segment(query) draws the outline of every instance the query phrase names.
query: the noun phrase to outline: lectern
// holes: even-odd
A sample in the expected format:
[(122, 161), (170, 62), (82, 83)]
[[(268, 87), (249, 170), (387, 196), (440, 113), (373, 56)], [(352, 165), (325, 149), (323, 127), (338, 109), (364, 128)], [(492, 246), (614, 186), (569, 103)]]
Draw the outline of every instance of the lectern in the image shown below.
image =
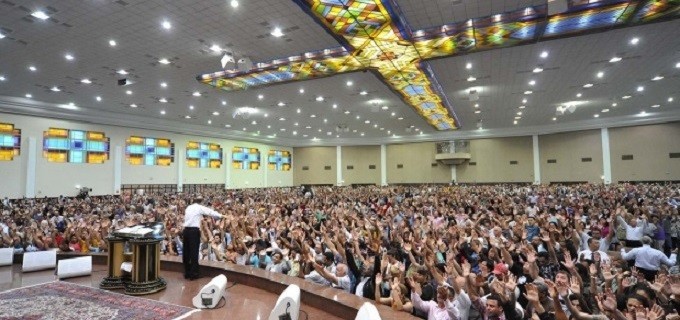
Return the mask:
[[(130, 295), (142, 295), (154, 293), (165, 289), (167, 284), (163, 278), (159, 277), (160, 271), (160, 246), (164, 232), (164, 227), (162, 223), (147, 223), (114, 231), (111, 236), (106, 239), (109, 243), (108, 264), (108, 276), (101, 281), (100, 287), (104, 289), (115, 289), (124, 288), (124, 293)], [(126, 278), (120, 268), (121, 264), (126, 261), (132, 263), (131, 275)], [(132, 253), (130, 261), (126, 259), (125, 246), (126, 242), (129, 245)]]

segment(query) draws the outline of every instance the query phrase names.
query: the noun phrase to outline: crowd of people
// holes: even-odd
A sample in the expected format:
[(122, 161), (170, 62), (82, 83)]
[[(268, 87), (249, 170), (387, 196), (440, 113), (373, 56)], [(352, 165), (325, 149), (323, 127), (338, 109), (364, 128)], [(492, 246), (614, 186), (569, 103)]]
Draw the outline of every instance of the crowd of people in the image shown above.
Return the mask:
[[(161, 250), (165, 255), (181, 255), (193, 249), (185, 247), (185, 214), (196, 209), (187, 209), (192, 203), (205, 208), (206, 215), (194, 222), (199, 259), (249, 266), (302, 278), (320, 285), (334, 287), (425, 319), (475, 320), (480, 319), (609, 319), (632, 320), (680, 319), (680, 274), (677, 257), (680, 240), (680, 184), (628, 184), (518, 185), (313, 187), (308, 189), (282, 188), (212, 191), (199, 194), (146, 194), (128, 193), (118, 196), (74, 198), (3, 200), (2, 205), (2, 247), (12, 247), (16, 252), (56, 250), (88, 253), (106, 251), (106, 238), (115, 230), (145, 222), (163, 222), (166, 231)], [(194, 279), (197, 274), (184, 275)]]

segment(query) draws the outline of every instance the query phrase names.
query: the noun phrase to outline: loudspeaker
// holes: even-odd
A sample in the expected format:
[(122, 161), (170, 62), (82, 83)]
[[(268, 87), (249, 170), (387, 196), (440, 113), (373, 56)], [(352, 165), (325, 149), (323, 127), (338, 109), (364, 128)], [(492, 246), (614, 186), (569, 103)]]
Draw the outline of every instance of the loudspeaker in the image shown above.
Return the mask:
[(92, 256), (85, 256), (81, 257), (59, 260), (57, 267), (57, 275), (59, 279), (74, 277), (91, 275), (92, 271)]
[(12, 265), (13, 263), (14, 248), (0, 248), (0, 266), (5, 266)]
[(197, 308), (215, 308), (221, 299), (224, 294), (226, 290), (227, 283), (227, 279), (225, 275), (219, 275), (214, 278), (200, 290), (198, 294), (192, 299), (193, 305)]
[(52, 269), (56, 267), (56, 250), (49, 250), (51, 251), (46, 251), (28, 252), (24, 253), (22, 267), (22, 272), (27, 272), (43, 270), (48, 269)]
[(301, 293), (300, 289), (297, 285), (291, 284), (283, 291), (277, 300), (277, 302), (270, 314), (268, 320), (298, 320), (300, 311), (300, 303)]
[(355, 320), (381, 320), (381, 318), (377, 309), (373, 304), (366, 302), (365, 302), (360, 309), (359, 309), (355, 318)]

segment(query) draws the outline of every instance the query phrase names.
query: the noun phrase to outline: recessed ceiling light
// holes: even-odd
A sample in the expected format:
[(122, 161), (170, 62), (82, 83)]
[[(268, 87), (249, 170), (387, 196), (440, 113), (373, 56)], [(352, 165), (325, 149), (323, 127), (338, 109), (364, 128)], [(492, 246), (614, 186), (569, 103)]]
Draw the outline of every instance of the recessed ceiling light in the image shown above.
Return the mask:
[(337, 109), (337, 104), (333, 104), (332, 107), (333, 109)]
[(55, 86), (50, 89), (50, 90), (54, 92), (59, 92), (62, 90), (60, 89), (56, 86)]
[(466, 65), (466, 69), (468, 69), (468, 70), (472, 68), (472, 64), (468, 62)]
[(357, 115), (356, 118), (357, 120), (361, 118), (360, 115)]
[(650, 80), (654, 81), (658, 81), (664, 79), (664, 77), (659, 75), (656, 76)]
[(87, 79), (89, 78), (85, 78), (81, 80), (81, 83), (86, 84), (91, 84), (91, 80)]
[(548, 57), (549, 53), (547, 51), (543, 51), (540, 55), (541, 58), (545, 58), (544, 59)]
[(343, 113), (348, 114), (350, 114), (350, 112), (351, 111), (347, 110)]
[(133, 103), (134, 104), (130, 104), (130, 107), (133, 108), (137, 108), (138, 106), (137, 105)]
[(667, 101), (669, 102), (673, 102), (674, 100), (674, 98), (673, 97), (669, 97)]
[(636, 90), (639, 92), (645, 91), (644, 90), (644, 86), (638, 86)]
[(251, 125), (257, 125), (257, 121), (255, 120), (254, 119), (251, 123)]
[(629, 99), (632, 97), (629, 95), (625, 95), (627, 96), (623, 96), (622, 99)]
[(653, 108), (657, 108), (661, 106), (658, 104), (653, 105), (651, 107)]
[(161, 110), (160, 113), (161, 115), (165, 115), (166, 113), (166, 111), (165, 110)]
[(647, 115), (646, 111), (641, 111), (640, 114), (640, 116), (646, 116)]
[(526, 104), (528, 100), (525, 98), (522, 100), (522, 103)]
[(121, 69), (117, 71), (118, 74), (122, 75), (126, 75), (129, 73), (126, 71), (127, 70)]
[(30, 94), (26, 94), (25, 97), (28, 98), (32, 98), (32, 95)]
[(6, 37), (4, 34), (0, 33), (0, 39), (2, 39)]
[(597, 73), (597, 77), (600, 78), (602, 78), (604, 76), (604, 72), (601, 71)]
[(593, 84), (592, 83), (588, 83), (582, 86), (585, 88), (589, 88), (593, 87)]
[(475, 104), (474, 107), (477, 108), (479, 107), (479, 104)]
[(362, 136), (364, 136), (366, 134), (362, 132), (362, 133), (359, 134)]
[(109, 44), (111, 47), (115, 47), (117, 44), (117, 42), (115, 40), (111, 39), (110, 41), (109, 39)]
[(44, 20), (48, 19), (49, 17), (45, 12), (38, 10), (31, 13), (31, 17), (32, 16), (39, 19)]
[(28, 67), (29, 70), (33, 72), (34, 72), (38, 69), (34, 66), (32, 65)]
[(202, 94), (200, 92), (196, 91), (191, 94), (195, 97), (200, 97)]
[(190, 115), (186, 115), (185, 118), (186, 119), (191, 119), (191, 116)]
[(606, 113), (610, 111), (609, 109), (604, 109), (600, 112), (605, 113)]
[(519, 109), (525, 109), (526, 106), (525, 105), (521, 105), (520, 107), (519, 105)]
[(0, 75), (0, 81), (6, 81), (6, 78), (5, 77)]
[(529, 80), (529, 85), (533, 86), (534, 84), (535, 86), (536, 82), (535, 80), (531, 80), (530, 82)]
[(226, 106), (227, 104), (228, 103), (224, 100), (222, 100), (221, 103), (223, 106)]
[(367, 91), (362, 91), (361, 90), (360, 95), (367, 95)]
[(326, 123), (327, 123), (327, 119), (323, 119), (323, 122)]
[(391, 115), (393, 117), (397, 114), (394, 112), (392, 112)]
[(280, 121), (284, 121), (287, 120), (283, 117), (279, 118)]
[(297, 131), (293, 131), (292, 133), (293, 135), (297, 135)]
[(469, 82), (473, 82), (477, 80), (474, 76), (469, 76), (471, 77), (467, 78), (468, 83)]
[(64, 56), (66, 60), (70, 61), (74, 60), (74, 56), (70, 54), (67, 54)]
[(583, 96), (582, 95), (581, 93), (577, 93), (577, 95), (575, 95), (579, 98)]
[(213, 44), (209, 49), (212, 51), (217, 53), (222, 52), (223, 49), (218, 45), (217, 44)]
[(225, 124), (226, 129), (227, 128), (231, 128), (231, 125), (229, 124)]
[(258, 100), (261, 100), (265, 97), (261, 94), (258, 95)]
[(383, 110), (387, 110), (390, 108), (387, 106), (382, 106), (381, 109)]
[(299, 108), (298, 107), (296, 111), (298, 114), (301, 113), (301, 109)]
[(284, 36), (284, 34), (281, 29), (282, 28), (276, 27), (275, 27), (270, 34), (273, 36), (278, 38)]
[(167, 103), (167, 99), (165, 98), (161, 98), (160, 97), (159, 102), (163, 103)]
[(102, 100), (101, 96), (97, 96), (95, 97), (96, 101), (100, 102)]
[(319, 102), (321, 102), (325, 100), (326, 99), (322, 96), (317, 96), (315, 100)]
[(680, 68), (680, 62), (678, 62), (677, 64), (676, 62), (675, 68)]
[(543, 72), (544, 69), (541, 67), (537, 67), (533, 69), (533, 73), (538, 73)]
[(280, 107), (282, 107), (286, 105), (284, 102), (280, 101), (277, 105)]
[(639, 42), (639, 38), (635, 37), (636, 38), (632, 38), (630, 41), (631, 44), (633, 45), (637, 45)]
[(515, 120), (519, 120), (523, 117), (519, 116), (514, 117)]
[(190, 110), (194, 110), (194, 106), (192, 105), (190, 105), (189, 108)]
[(309, 126), (304, 127), (307, 129), (311, 129), (313, 127)]
[(399, 117), (398, 120), (403, 120), (404, 118), (403, 117)]
[(612, 107), (615, 107), (619, 104), (616, 103), (612, 103)]
[(220, 114), (218, 111), (214, 111), (212, 114), (212, 115), (217, 116), (221, 115)]
[(168, 30), (172, 28), (172, 26), (170, 22), (166, 20), (164, 20), (161, 24), (161, 25), (164, 29)]
[(210, 119), (206, 122), (209, 124), (212, 124), (212, 121)]
[(268, 113), (266, 113), (263, 115), (266, 119), (268, 117)]
[(315, 118), (317, 116), (315, 114), (311, 114), (310, 116), (311, 118)]
[(610, 63), (614, 63), (618, 62), (622, 60), (622, 58), (617, 56), (615, 56), (609, 60)]
[(529, 95), (533, 93), (533, 91), (529, 90), (528, 90), (524, 92), (525, 95)]
[(164, 58), (161, 59), (157, 61), (160, 62), (158, 63), (164, 64), (166, 65), (171, 63), (168, 59)]
[(131, 90), (127, 90), (126, 93), (127, 95), (131, 95), (133, 92)]
[(267, 128), (270, 129), (271, 129), (271, 125), (267, 125)]
[(477, 110), (473, 113), (477, 114), (481, 113), (481, 110)]
[(300, 88), (299, 91), (300, 94), (304, 94), (305, 90), (304, 88)]
[(552, 120), (555, 121), (558, 119), (555, 117), (553, 117)]
[(599, 114), (594, 114), (594, 117), (597, 118), (599, 117)]
[(517, 115), (521, 116), (522, 114), (522, 112), (520, 111), (516, 113)]
[(366, 124), (370, 124), (370, 120), (365, 120), (364, 123)]

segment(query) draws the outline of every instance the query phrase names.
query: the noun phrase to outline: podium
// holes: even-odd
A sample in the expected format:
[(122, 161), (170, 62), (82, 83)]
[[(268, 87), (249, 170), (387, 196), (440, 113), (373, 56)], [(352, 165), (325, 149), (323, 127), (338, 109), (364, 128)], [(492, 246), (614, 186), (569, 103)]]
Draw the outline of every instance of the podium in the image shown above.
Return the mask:
[[(124, 289), (124, 293), (130, 295), (144, 295), (154, 293), (165, 289), (167, 285), (166, 281), (160, 277), (160, 249), (164, 228), (161, 223), (150, 223), (114, 231), (106, 240), (109, 244), (108, 261), (108, 276), (101, 281), (100, 288), (105, 289)], [(129, 278), (124, 274), (120, 267), (123, 262), (131, 262), (133, 267)], [(125, 253), (125, 243), (130, 245), (131, 256)]]

